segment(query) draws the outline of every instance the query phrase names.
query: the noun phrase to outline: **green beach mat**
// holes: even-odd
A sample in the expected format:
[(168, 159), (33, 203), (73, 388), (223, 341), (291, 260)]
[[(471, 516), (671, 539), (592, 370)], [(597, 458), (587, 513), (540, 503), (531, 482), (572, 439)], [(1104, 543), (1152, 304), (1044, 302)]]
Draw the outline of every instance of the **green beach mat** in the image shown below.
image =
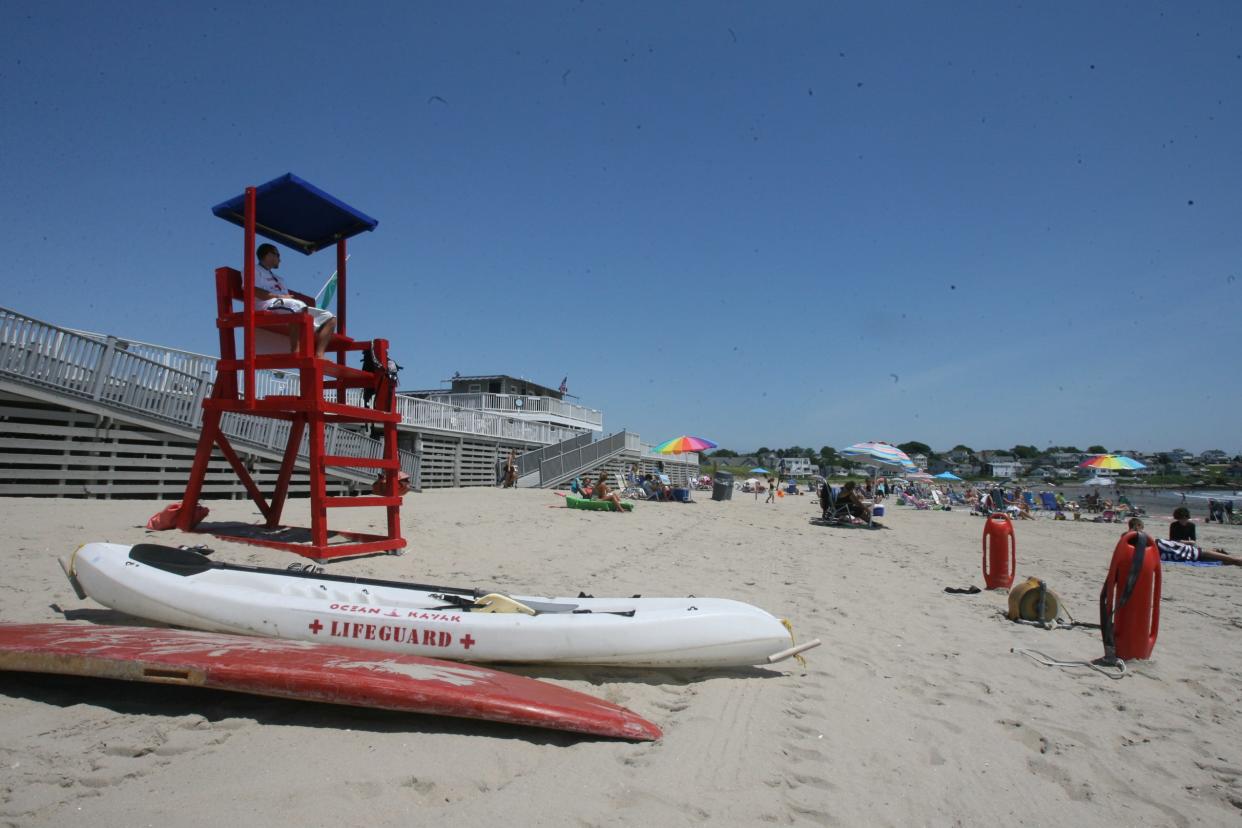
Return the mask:
[[(581, 498), (570, 495), (565, 497), (568, 508), (575, 509), (602, 511), (613, 511), (613, 506), (612, 502), (585, 498)], [(627, 511), (633, 511), (633, 503), (629, 501), (622, 501), (622, 508)]]

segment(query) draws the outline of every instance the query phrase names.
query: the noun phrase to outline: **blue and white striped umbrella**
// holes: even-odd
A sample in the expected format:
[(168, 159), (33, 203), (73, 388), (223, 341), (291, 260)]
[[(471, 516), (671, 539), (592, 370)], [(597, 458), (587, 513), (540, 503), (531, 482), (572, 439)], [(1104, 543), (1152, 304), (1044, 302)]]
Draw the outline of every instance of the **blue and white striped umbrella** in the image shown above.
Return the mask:
[(875, 441), (870, 441), (852, 445), (839, 451), (840, 455), (865, 465), (878, 467), (912, 471), (918, 469), (907, 455), (897, 447), (887, 443)]

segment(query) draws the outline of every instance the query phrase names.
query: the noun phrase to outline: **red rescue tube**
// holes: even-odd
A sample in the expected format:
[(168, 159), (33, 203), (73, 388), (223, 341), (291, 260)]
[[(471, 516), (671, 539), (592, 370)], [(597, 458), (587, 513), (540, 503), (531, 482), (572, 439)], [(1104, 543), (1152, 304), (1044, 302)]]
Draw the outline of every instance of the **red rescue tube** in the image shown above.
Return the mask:
[(1150, 658), (1158, 635), (1162, 578), (1162, 569), (1158, 550), (1153, 539), (1142, 533), (1131, 531), (1123, 535), (1116, 545), (1101, 595), (1101, 625), (1106, 657), (1114, 656), (1122, 660)]
[(1010, 589), (1014, 580), (1016, 569), (1016, 542), (1012, 521), (1006, 513), (997, 512), (990, 515), (985, 522), (982, 543), (983, 552), (982, 563), (984, 581), (987, 589)]

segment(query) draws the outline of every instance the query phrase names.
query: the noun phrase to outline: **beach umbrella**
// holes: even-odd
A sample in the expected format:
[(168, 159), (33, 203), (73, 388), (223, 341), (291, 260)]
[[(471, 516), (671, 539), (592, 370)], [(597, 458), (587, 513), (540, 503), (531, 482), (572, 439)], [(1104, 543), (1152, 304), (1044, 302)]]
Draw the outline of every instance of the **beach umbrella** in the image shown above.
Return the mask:
[(861, 464), (878, 468), (892, 469), (906, 471), (917, 471), (916, 466), (904, 452), (890, 444), (877, 441), (869, 441), (855, 444), (840, 450), (840, 455)]
[(716, 443), (706, 439), (687, 435), (682, 435), (659, 444), (652, 450), (656, 453), (669, 454), (706, 451), (717, 447)]
[(1146, 468), (1145, 464), (1132, 458), (1123, 455), (1109, 454), (1094, 455), (1078, 465), (1082, 468), (1090, 468), (1116, 470), (1134, 470)]
[(954, 481), (960, 481), (963, 479), (949, 471), (946, 471), (934, 476), (938, 479)]
[(766, 468), (758, 467), (750, 469), (750, 473), (757, 474), (767, 474), (770, 472)]

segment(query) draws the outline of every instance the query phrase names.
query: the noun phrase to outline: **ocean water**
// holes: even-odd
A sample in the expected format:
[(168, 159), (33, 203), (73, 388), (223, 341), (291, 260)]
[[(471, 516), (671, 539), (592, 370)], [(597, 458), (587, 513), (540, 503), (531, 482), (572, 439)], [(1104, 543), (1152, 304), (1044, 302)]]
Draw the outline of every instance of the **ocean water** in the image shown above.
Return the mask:
[[(1184, 492), (1137, 486), (1121, 486), (1121, 492), (1135, 505), (1144, 508), (1151, 516), (1169, 516), (1177, 506), (1185, 506), (1190, 510), (1192, 519), (1203, 520), (1207, 518), (1209, 498), (1221, 501), (1233, 500), (1235, 512), (1242, 512), (1242, 491), (1202, 490), (1188, 490)], [(1076, 500), (1088, 493), (1095, 491), (1097, 487), (1063, 486), (1058, 488), (1068, 500)], [(1117, 487), (1100, 487), (1105, 498), (1116, 502), (1118, 497)]]

